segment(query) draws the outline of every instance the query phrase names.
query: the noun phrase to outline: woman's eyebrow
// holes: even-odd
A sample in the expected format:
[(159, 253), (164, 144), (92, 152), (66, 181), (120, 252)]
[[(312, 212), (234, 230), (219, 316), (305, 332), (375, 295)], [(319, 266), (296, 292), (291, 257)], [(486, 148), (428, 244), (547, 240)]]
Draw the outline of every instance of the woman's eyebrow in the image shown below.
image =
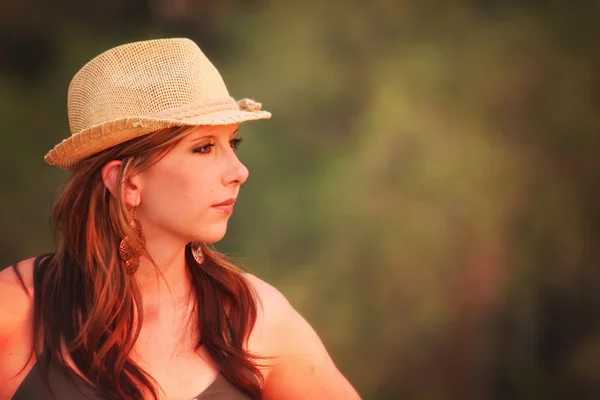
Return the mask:
[(189, 140), (190, 143), (193, 143), (203, 139), (209, 138), (210, 139), (215, 139), (216, 141), (216, 137), (213, 135), (209, 135), (211, 134), (207, 135), (197, 136)]
[[(212, 139), (216, 140), (217, 139), (214, 135), (210, 134), (206, 134), (204, 135), (197, 136), (195, 137), (190, 139), (189, 142), (192, 143), (196, 142), (197, 141), (208, 138), (208, 139)], [(230, 134), (230, 137), (233, 136), (239, 132), (239, 128), (238, 128)]]

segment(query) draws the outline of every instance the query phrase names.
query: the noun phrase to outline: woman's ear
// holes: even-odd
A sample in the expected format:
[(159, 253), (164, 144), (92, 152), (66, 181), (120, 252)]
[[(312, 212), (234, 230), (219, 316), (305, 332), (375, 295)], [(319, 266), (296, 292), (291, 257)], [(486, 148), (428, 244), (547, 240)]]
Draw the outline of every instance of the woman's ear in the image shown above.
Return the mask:
[[(118, 187), (120, 183), (119, 181), (119, 177), (122, 165), (122, 161), (118, 160), (113, 160), (104, 165), (101, 172), (104, 184), (113, 196), (117, 196)], [(140, 192), (138, 186), (134, 184), (130, 178), (126, 178), (123, 183), (122, 194), (124, 196), (124, 200), (127, 205), (131, 207), (135, 207), (139, 205), (140, 201)]]
[(103, 182), (112, 195), (115, 196), (117, 195), (118, 180), (122, 163), (122, 162), (118, 160), (114, 160), (107, 163), (102, 169), (101, 173)]

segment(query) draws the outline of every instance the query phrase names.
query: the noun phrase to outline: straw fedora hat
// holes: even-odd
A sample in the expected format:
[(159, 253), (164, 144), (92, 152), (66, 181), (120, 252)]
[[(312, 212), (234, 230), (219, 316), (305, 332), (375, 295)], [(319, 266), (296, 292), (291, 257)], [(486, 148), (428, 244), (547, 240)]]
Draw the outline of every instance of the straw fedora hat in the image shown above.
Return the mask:
[(231, 97), (218, 71), (193, 41), (182, 38), (136, 42), (115, 47), (99, 55), (86, 64), (72, 79), (68, 92), (68, 114), (71, 136), (54, 147), (44, 158), (47, 163), (65, 169), (72, 169), (80, 161), (103, 150), (137, 137), (168, 127), (183, 126), (236, 124), (246, 121), (270, 118), (271, 114), (261, 110), (261, 104), (249, 99), (243, 99), (237, 102)]

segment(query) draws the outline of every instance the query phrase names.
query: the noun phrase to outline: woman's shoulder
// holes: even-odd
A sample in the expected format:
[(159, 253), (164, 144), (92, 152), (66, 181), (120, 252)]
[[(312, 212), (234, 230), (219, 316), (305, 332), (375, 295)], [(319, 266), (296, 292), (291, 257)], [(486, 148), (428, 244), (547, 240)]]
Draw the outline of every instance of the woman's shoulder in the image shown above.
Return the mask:
[(257, 306), (257, 317), (256, 322), (250, 337), (250, 344), (260, 348), (261, 353), (272, 353), (273, 349), (265, 348), (273, 345), (271, 338), (278, 328), (294, 310), (284, 295), (275, 287), (254, 275), (247, 273), (242, 273), (243, 277), (256, 294)]
[(33, 300), (33, 271), (35, 258), (31, 258), (19, 262), (5, 268), (0, 271), (0, 311), (0, 337), (5, 337), (15, 331), (18, 325), (24, 323), (29, 319), (32, 308)]
[(257, 296), (258, 304), (257, 320), (250, 337), (250, 341), (260, 353), (269, 357), (274, 357), (280, 360), (290, 356), (295, 356), (299, 352), (303, 353), (316, 351), (320, 357), (326, 353), (319, 338), (314, 330), (278, 289), (261, 279), (245, 272), (243, 276), (255, 291)]
[(279, 290), (256, 276), (244, 272), (243, 276), (255, 291), (259, 302), (257, 320), (249, 339), (248, 346), (253, 353), (265, 356), (272, 360), (262, 372), (265, 378), (263, 393), (264, 399), (283, 398), (290, 400), (331, 398), (359, 399), (359, 396), (342, 374), (338, 370), (319, 337), (311, 326), (294, 308)]
[[(285, 329), (285, 326), (292, 320), (300, 317), (283, 293), (273, 286), (256, 276), (249, 273), (243, 273), (242, 275), (255, 292), (257, 301), (257, 317), (256, 324), (254, 328), (254, 337), (265, 338), (269, 333), (273, 334), (279, 329)], [(269, 339), (269, 343), (274, 344)]]
[(23, 307), (28, 308), (33, 299), (33, 274), (35, 258), (31, 258), (19, 262), (0, 270), (0, 307), (3, 311), (0, 318), (4, 319), (8, 315), (15, 316), (15, 314), (20, 314), (19, 311), (23, 311)]
[(0, 357), (1, 361), (0, 366), (0, 398), (15, 391), (17, 382), (22, 380), (22, 368), (27, 363), (32, 333), (33, 307), (33, 281), (34, 259), (28, 259), (7, 267), (0, 271)]
[(245, 272), (241, 274), (254, 290), (255, 291), (260, 302), (265, 303), (268, 308), (277, 308), (288, 307), (289, 303), (284, 295), (280, 291), (270, 284), (252, 274)]

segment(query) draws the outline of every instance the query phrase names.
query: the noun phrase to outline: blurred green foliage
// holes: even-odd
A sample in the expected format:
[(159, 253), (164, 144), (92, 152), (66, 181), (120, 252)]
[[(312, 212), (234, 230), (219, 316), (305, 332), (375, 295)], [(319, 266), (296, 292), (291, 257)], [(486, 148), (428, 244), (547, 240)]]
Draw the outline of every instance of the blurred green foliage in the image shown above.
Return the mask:
[(53, 249), (53, 239), (48, 220), (50, 203), (68, 175), (43, 163), (43, 154), (69, 133), (66, 114), (66, 92), (70, 78), (89, 59), (116, 44), (159, 37), (186, 36), (196, 41), (220, 70), (234, 98), (254, 97), (273, 113), (272, 120), (241, 125), (245, 142), (238, 154), (251, 171), (226, 239), (218, 246), (282, 291), (319, 333), (339, 367), (366, 399), (467, 399), (600, 398), (600, 270), (600, 193), (597, 178), (600, 168), (600, 68), (598, 3), (459, 1), (455, 2), (343, 1), (222, 0), (218, 1), (114, 0), (51, 3), (38, 0), (8, 0), (0, 4), (0, 110), (2, 122), (0, 261), (3, 265)]

